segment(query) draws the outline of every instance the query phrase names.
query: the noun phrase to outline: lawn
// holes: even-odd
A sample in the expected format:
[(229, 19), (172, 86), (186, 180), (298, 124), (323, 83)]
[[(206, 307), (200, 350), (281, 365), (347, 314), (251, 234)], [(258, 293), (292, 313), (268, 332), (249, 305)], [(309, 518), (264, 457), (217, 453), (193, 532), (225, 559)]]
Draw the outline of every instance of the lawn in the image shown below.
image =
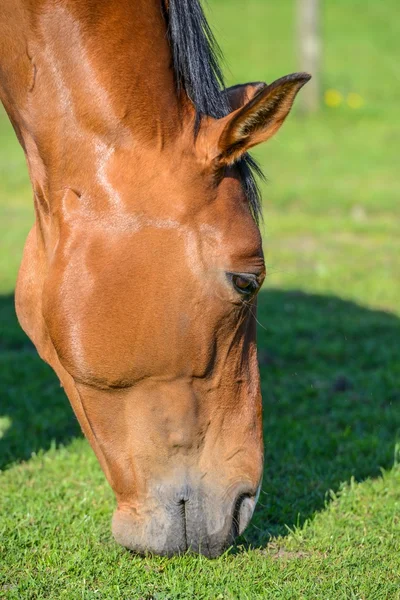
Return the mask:
[[(305, 118), (295, 111), (277, 138), (256, 152), (269, 180), (264, 186), (264, 243), (269, 274), (259, 300), (259, 354), (264, 402), (265, 472), (262, 492), (254, 520), (236, 547), (214, 561), (188, 555), (171, 559), (135, 557), (114, 543), (109, 528), (115, 500), (52, 372), (40, 359), (15, 320), (12, 295), (23, 243), (33, 218), (31, 195), (23, 155), (4, 116), (0, 114), (0, 471), (0, 598), (166, 600), (301, 599), (400, 600), (400, 203), (399, 199), (400, 95), (399, 39), (400, 25), (396, 0), (326, 0), (324, 7), (324, 89), (336, 89), (344, 99), (338, 107), (324, 106), (318, 115)], [(263, 79), (267, 81), (296, 70), (292, 0), (210, 0), (210, 18), (226, 55), (228, 83)], [(356, 110), (345, 102), (350, 92), (360, 94), (364, 104)]]

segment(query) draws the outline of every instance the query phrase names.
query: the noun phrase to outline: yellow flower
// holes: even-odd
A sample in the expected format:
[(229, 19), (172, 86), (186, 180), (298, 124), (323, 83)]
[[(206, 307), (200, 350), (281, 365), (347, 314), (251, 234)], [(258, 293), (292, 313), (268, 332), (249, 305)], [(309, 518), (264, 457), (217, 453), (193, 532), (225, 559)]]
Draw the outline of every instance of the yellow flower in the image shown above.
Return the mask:
[(362, 107), (364, 103), (364, 100), (361, 95), (360, 95), (356, 93), (352, 92), (347, 95), (347, 103), (350, 108), (357, 109)]
[(333, 89), (329, 89), (325, 91), (324, 97), (326, 105), (330, 107), (336, 107), (340, 105), (342, 103), (343, 99), (342, 94), (337, 90)]

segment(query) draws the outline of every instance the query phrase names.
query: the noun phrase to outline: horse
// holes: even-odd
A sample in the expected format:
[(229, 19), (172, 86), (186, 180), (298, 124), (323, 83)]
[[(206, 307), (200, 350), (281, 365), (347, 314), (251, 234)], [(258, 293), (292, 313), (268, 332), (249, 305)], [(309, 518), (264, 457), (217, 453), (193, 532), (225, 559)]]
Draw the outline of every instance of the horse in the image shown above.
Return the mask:
[(0, 4), (0, 97), (24, 152), (33, 190), (35, 221), (26, 241), (16, 286), (15, 302), (18, 320), (40, 355), (54, 369), (117, 500), (111, 528), (116, 542), (139, 554), (174, 555), (189, 551), (211, 557), (219, 556), (249, 524), (258, 498), (263, 470), (262, 408), (256, 345), (256, 297), (266, 275), (259, 224), (260, 195), (256, 177), (259, 170), (248, 149), (272, 137), (288, 115), (298, 90), (311, 78), (307, 73), (294, 73), (271, 83), (255, 82), (226, 88), (222, 75), (218, 48), (199, 0), (7, 0)]

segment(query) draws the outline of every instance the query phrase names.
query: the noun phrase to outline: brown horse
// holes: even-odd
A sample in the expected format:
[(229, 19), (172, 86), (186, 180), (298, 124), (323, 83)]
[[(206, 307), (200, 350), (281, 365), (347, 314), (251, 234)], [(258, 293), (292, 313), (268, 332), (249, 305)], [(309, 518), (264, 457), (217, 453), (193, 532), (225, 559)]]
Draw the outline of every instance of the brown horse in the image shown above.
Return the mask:
[(36, 221), (27, 239), (16, 289), (16, 308), (21, 325), (58, 376), (118, 501), (112, 530), (117, 542), (140, 553), (174, 554), (188, 549), (215, 557), (247, 526), (254, 509), (262, 477), (263, 457), (260, 390), (255, 337), (255, 299), (265, 275), (260, 233), (257, 224), (259, 201), (253, 174), (255, 165), (247, 154), (249, 148), (272, 137), (286, 117), (297, 92), (310, 77), (303, 73), (287, 76), (269, 85), (257, 83), (223, 89), (214, 42), (198, 0), (3, 0), (0, 4), (0, 96), (24, 150), (33, 187)]

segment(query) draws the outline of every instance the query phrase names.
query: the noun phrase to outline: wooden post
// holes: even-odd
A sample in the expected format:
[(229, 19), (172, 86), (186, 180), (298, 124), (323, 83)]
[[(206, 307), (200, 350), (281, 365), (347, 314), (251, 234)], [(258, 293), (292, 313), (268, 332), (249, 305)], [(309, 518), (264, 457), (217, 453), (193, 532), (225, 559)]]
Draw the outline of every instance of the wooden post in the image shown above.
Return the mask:
[(300, 63), (299, 67), (301, 71), (307, 72), (312, 75), (311, 81), (305, 86), (300, 95), (300, 99), (302, 110), (307, 113), (314, 112), (318, 110), (320, 106), (320, 74), (321, 52), (320, 25), (320, 4), (319, 0), (297, 0), (297, 35)]

